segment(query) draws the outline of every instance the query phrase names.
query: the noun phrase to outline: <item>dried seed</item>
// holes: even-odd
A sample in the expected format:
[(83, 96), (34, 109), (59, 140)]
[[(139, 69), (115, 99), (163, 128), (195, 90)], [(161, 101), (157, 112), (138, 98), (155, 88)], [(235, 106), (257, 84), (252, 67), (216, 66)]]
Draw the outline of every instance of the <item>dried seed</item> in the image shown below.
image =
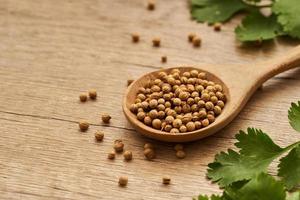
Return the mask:
[(103, 114), (101, 118), (102, 118), (103, 123), (109, 123), (111, 119), (111, 116), (107, 114)]
[(155, 47), (159, 47), (161, 45), (161, 41), (160, 38), (154, 38), (152, 41), (153, 46)]
[(147, 6), (148, 10), (152, 10), (151, 11), (155, 9), (155, 1), (153, 0), (148, 0), (148, 2)]
[(111, 160), (115, 159), (115, 153), (116, 152), (112, 151), (110, 153), (109, 151), (107, 158)]
[(186, 153), (182, 150), (180, 150), (176, 152), (176, 157), (180, 159), (182, 159), (186, 157)]
[(126, 150), (123, 155), (125, 160), (129, 161), (132, 160), (132, 152), (127, 150)]
[(119, 177), (119, 181), (118, 182), (120, 186), (125, 187), (128, 183), (128, 177), (124, 176), (120, 176), (122, 177)]
[(140, 38), (139, 34), (137, 33), (132, 33), (131, 37), (132, 35), (132, 42), (136, 43), (139, 42)]
[(171, 180), (171, 178), (167, 176), (165, 176), (162, 178), (162, 182), (165, 186), (166, 185), (170, 184)]
[(95, 89), (91, 89), (91, 91), (90, 89), (88, 93), (90, 98), (91, 99), (95, 100), (97, 97), (97, 91)]
[(86, 102), (87, 100), (87, 95), (85, 94), (80, 94), (79, 98), (81, 102)]
[(144, 150), (144, 156), (149, 160), (151, 160), (155, 158), (156, 156), (156, 155), (153, 149), (148, 148)]
[(221, 31), (221, 25), (222, 27), (221, 23), (218, 23), (218, 22), (213, 25), (215, 31)]
[(86, 121), (83, 120), (79, 122), (79, 127), (82, 132), (87, 131), (89, 127), (89, 123)]
[(95, 139), (98, 141), (102, 141), (104, 137), (104, 133), (100, 131), (96, 131), (95, 134)]
[(168, 62), (167, 61), (167, 56), (162, 56), (161, 58), (161, 62), (164, 63)]

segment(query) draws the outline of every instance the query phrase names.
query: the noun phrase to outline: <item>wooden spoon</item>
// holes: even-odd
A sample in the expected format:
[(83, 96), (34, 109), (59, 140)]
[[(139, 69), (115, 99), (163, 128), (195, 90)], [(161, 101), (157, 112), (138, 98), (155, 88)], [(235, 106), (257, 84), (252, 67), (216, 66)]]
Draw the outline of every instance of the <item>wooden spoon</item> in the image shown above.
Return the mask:
[(195, 69), (206, 72), (208, 76), (208, 80), (211, 80), (222, 85), (227, 98), (228, 99), (224, 108), (220, 116), (217, 117), (215, 122), (204, 128), (191, 132), (173, 134), (161, 131), (147, 126), (138, 120), (137, 120), (136, 115), (129, 110), (131, 104), (133, 104), (137, 94), (138, 88), (145, 85), (147, 81), (157, 78), (159, 72), (164, 71), (168, 73), (175, 68), (170, 68), (152, 72), (144, 75), (130, 85), (127, 90), (123, 102), (123, 110), (128, 120), (138, 132), (148, 137), (162, 141), (173, 142), (186, 142), (204, 138), (217, 132), (223, 128), (233, 120), (245, 105), (256, 90), (266, 81), (272, 77), (280, 73), (300, 65), (300, 45), (283, 56), (264, 62), (245, 65), (203, 65), (194, 67), (186, 66), (174, 67), (183, 71), (188, 71)]

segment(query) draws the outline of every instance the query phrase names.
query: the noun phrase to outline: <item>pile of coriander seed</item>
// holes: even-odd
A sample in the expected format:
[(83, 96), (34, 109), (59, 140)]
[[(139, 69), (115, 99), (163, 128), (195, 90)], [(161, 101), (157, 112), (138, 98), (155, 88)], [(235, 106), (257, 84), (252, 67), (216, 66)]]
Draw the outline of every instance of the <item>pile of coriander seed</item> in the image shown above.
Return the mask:
[(194, 131), (208, 126), (215, 121), (216, 117), (221, 114), (226, 102), (226, 97), (221, 85), (207, 79), (206, 73), (197, 70), (181, 71), (178, 69), (172, 69), (169, 75), (163, 71), (159, 72), (157, 78), (152, 80), (149, 80), (145, 86), (139, 88), (135, 101), (130, 107), (131, 112), (135, 114), (138, 120), (142, 121), (146, 125), (162, 131), (174, 134)]

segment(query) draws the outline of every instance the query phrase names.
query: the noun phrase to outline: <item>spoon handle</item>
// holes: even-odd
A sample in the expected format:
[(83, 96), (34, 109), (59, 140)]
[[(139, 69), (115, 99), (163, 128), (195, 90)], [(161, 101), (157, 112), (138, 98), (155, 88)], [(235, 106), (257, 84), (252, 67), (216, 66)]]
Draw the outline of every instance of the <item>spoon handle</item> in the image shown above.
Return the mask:
[(274, 59), (269, 62), (265, 63), (264, 62), (264, 66), (262, 66), (263, 70), (263, 73), (260, 72), (260, 82), (262, 83), (273, 77), (278, 74), (293, 68), (298, 67), (300, 66), (300, 45), (289, 51), (284, 55)]

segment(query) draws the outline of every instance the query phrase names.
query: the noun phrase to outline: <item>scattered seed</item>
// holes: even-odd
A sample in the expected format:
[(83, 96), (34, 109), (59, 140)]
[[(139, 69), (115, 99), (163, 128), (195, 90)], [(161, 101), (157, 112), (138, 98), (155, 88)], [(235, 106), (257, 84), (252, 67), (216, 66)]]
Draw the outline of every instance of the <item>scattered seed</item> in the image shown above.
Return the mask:
[(125, 187), (128, 183), (128, 177), (124, 176), (120, 176), (119, 178), (119, 182), (118, 182), (120, 186)]
[(124, 145), (122, 141), (120, 140), (116, 140), (114, 144), (114, 148), (116, 152), (121, 153), (119, 152), (123, 152), (124, 148)]
[(196, 34), (192, 33), (191, 32), (188, 36), (188, 40), (189, 42), (193, 42), (193, 40), (196, 36)]
[(151, 160), (155, 158), (156, 157), (155, 152), (153, 149), (148, 148), (144, 150), (144, 156), (149, 160)]
[(171, 180), (171, 178), (167, 176), (165, 176), (162, 178), (162, 182), (165, 186), (166, 185), (170, 184)]
[(215, 31), (221, 31), (221, 25), (222, 27), (221, 23), (218, 23), (218, 22), (213, 25)]
[(91, 89), (91, 91), (90, 89), (88, 93), (90, 98), (90, 99), (95, 100), (97, 97), (97, 91), (95, 89)]
[(109, 151), (107, 158), (111, 160), (115, 159), (115, 153), (116, 152), (112, 151), (110, 153)]
[(79, 122), (79, 127), (82, 132), (87, 131), (89, 127), (89, 123), (87, 121), (83, 121), (83, 120)]
[(104, 123), (109, 123), (111, 119), (111, 116), (107, 114), (103, 114), (102, 117), (103, 124)]
[(159, 47), (161, 45), (161, 41), (160, 38), (154, 38), (152, 41), (153, 46), (155, 47)]
[(136, 43), (139, 42), (140, 38), (139, 34), (137, 33), (132, 33), (131, 37), (132, 35), (132, 42)]
[(87, 100), (87, 95), (85, 94), (80, 94), (79, 98), (81, 102), (86, 102)]
[(98, 132), (95, 132), (95, 139), (98, 141), (102, 141), (104, 137), (104, 133), (100, 131), (96, 131)]
[(125, 160), (129, 161), (132, 160), (132, 152), (127, 150), (126, 150), (123, 155)]
[(164, 63), (168, 62), (167, 61), (167, 56), (162, 56), (161, 58), (161, 62)]
[(192, 41), (194, 47), (199, 47), (201, 44), (201, 38), (197, 37), (194, 37)]
[(184, 151), (182, 150), (180, 150), (176, 152), (176, 157), (180, 159), (182, 159), (186, 157), (186, 155)]
[(153, 0), (148, 0), (148, 2), (147, 6), (148, 10), (154, 10), (155, 8), (155, 1)]

